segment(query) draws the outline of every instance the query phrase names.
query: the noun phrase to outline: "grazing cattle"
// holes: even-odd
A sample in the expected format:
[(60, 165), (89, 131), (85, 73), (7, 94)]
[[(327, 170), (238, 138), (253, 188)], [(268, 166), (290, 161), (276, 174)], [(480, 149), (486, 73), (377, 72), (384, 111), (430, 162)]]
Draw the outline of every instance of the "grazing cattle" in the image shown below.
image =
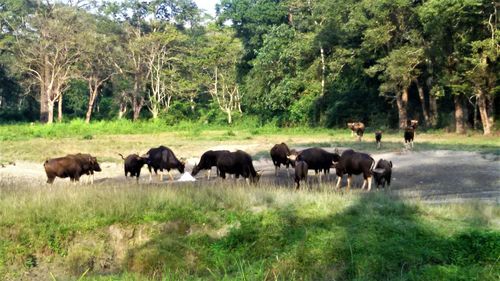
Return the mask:
[(358, 137), (358, 141), (361, 141), (361, 139), (364, 133), (365, 127), (364, 123), (360, 122), (354, 122), (350, 123), (347, 123), (348, 128), (352, 129), (351, 130), (352, 135), (354, 135), (355, 132)]
[(44, 167), (48, 179), (46, 183), (52, 184), (56, 177), (64, 178), (69, 177), (72, 182), (80, 181), (79, 180), (82, 174), (88, 174), (86, 175), (93, 174), (94, 170), (98, 172), (102, 170), (101, 169), (95, 157), (93, 157), (87, 154), (78, 154), (74, 155), (70, 155), (63, 157), (49, 159), (44, 162)]
[(380, 149), (381, 147), (382, 131), (378, 130), (380, 131), (376, 131), (375, 134), (375, 138), (377, 145), (377, 149)]
[(340, 157), (337, 153), (332, 153), (328, 152), (321, 148), (315, 147), (313, 148), (309, 148), (304, 150), (300, 152), (296, 158), (297, 161), (303, 161), (307, 163), (308, 169), (314, 170), (318, 177), (319, 182), (321, 182), (321, 176), (320, 172), (323, 171), (326, 175), (329, 171), (332, 166), (332, 163), (338, 161)]
[(385, 187), (386, 182), (389, 187), (390, 185), (391, 177), (392, 173), (392, 169), (393, 165), (391, 161), (383, 160), (385, 159), (380, 159), (375, 166), (373, 170), (373, 176), (378, 189), (381, 184), (384, 189)]
[[(75, 158), (80, 164), (82, 168), (82, 175), (84, 174), (89, 176), (91, 183), (92, 185), (94, 181), (94, 171), (98, 172), (102, 171), (97, 161), (96, 157), (91, 156), (90, 154), (85, 154), (79, 153), (77, 154), (68, 154), (67, 157)], [(88, 178), (87, 181), (88, 183)]]
[(171, 169), (177, 169), (181, 174), (184, 173), (185, 163), (178, 160), (172, 150), (164, 146), (160, 146), (157, 148), (153, 148), (149, 150), (146, 154), (142, 156), (148, 166), (148, 169), (150, 173), (150, 181), (152, 181), (152, 168), (157, 176), (158, 174), (158, 170), (160, 171), (159, 180), (163, 182), (163, 169), (167, 170), (170, 180), (173, 180), (173, 177), (170, 172)]
[(272, 147), (270, 151), (271, 158), (275, 167), (275, 175), (277, 176), (278, 170), (282, 164), (286, 167), (288, 176), (289, 176), (289, 173), (288, 169), (290, 165), (294, 168), (294, 161), (293, 161), (288, 157), (291, 155), (295, 153), (295, 150), (291, 151), (288, 146), (284, 143), (280, 143), (282, 144), (277, 144)]
[(307, 183), (308, 167), (307, 163), (304, 161), (296, 161), (295, 166), (295, 177), (294, 177), (296, 185), (296, 189), (299, 189), (300, 187), (300, 181), (303, 180)]
[(404, 134), (405, 146), (407, 149), (411, 147), (412, 149), (414, 145), (413, 144), (415, 133), (415, 128), (412, 126), (407, 126), (405, 129)]
[(126, 157), (126, 158), (121, 154), (119, 154), (124, 161), (124, 171), (126, 178), (130, 174), (131, 177), (136, 177), (136, 181), (140, 180), (139, 179), (142, 167), (146, 164), (146, 160), (138, 155), (136, 154), (131, 154)]
[(339, 190), (343, 174), (348, 174), (348, 180), (347, 191), (351, 188), (352, 174), (357, 175), (362, 173), (364, 178), (362, 189), (364, 189), (368, 182), (368, 191), (371, 190), (371, 184), (372, 168), (375, 162), (373, 158), (367, 154), (363, 153), (357, 152), (351, 149), (348, 149), (343, 152), (340, 157), (339, 161), (334, 163), (334, 165), (338, 179), (336, 187)]
[(251, 156), (247, 153), (238, 149), (236, 152), (224, 152), (219, 155), (217, 162), (217, 167), (219, 171), (219, 175), (224, 179), (226, 178), (226, 173), (235, 175), (237, 179), (240, 175), (248, 180), (252, 183), (256, 183), (259, 181), (261, 173), (256, 171), (253, 165)]
[[(217, 166), (217, 161), (220, 155), (223, 153), (230, 152), (227, 150), (216, 150), (218, 151), (209, 150), (202, 154), (201, 159), (200, 157), (200, 162), (194, 165), (191, 175), (194, 176), (202, 170), (208, 170), (207, 173), (207, 178), (210, 179), (210, 172), (212, 168), (212, 167)], [(217, 171), (217, 176), (218, 174), (218, 169)]]

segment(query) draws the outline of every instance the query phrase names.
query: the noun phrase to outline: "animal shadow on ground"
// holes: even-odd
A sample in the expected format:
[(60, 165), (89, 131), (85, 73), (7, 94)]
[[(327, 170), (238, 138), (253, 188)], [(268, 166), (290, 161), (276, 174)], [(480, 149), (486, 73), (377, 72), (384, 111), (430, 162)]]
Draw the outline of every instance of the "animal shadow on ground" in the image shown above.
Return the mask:
[(224, 235), (189, 234), (193, 226), (180, 222), (183, 226), (179, 231), (159, 234), (143, 246), (129, 250), (125, 265), (127, 270), (138, 271), (151, 276), (176, 279), (193, 278), (216, 280), (388, 280), (496, 280), (500, 271), (498, 260), (500, 253), (500, 233), (481, 227), (485, 219), (480, 212), (471, 215), (470, 230), (448, 232), (422, 218), (427, 214), (416, 204), (406, 203), (398, 198), (384, 194), (362, 194), (356, 198), (353, 204), (339, 212), (319, 212), (313, 215), (297, 203), (266, 209), (260, 212), (247, 212), (235, 217), (237, 227), (228, 228)]

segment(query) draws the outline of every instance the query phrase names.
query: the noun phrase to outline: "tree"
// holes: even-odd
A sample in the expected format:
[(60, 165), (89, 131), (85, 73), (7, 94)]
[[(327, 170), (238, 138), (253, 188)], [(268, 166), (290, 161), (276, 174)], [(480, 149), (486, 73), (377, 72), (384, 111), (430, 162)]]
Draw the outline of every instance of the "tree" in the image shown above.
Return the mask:
[(82, 53), (79, 65), (79, 73), (81, 78), (87, 82), (88, 89), (89, 93), (87, 110), (84, 122), (89, 123), (90, 121), (95, 102), (104, 83), (118, 72), (115, 66), (117, 38), (113, 34), (105, 33), (106, 28), (101, 25), (109, 24), (106, 20), (102, 18), (95, 20), (89, 17), (87, 21), (86, 31), (81, 34)]
[(16, 33), (16, 40), (13, 47), (17, 57), (17, 66), (21, 72), (26, 73), (35, 80), (40, 92), (40, 117), (41, 121), (49, 124), (53, 122), (54, 105), (57, 100), (59, 106), (58, 121), (62, 120), (62, 94), (67, 87), (70, 79), (74, 78), (74, 67), (81, 54), (77, 39), (80, 29), (85, 23), (81, 21), (78, 10), (72, 7), (63, 5), (50, 5), (48, 6), (39, 6), (34, 15), (26, 18)]
[(213, 100), (217, 105), (227, 116), (227, 122), (231, 125), (233, 112), (237, 111), (242, 112), (241, 107), (241, 97), (239, 88), (237, 82), (237, 64), (241, 57), (243, 49), (240, 41), (234, 37), (231, 31), (227, 28), (218, 29), (214, 27), (208, 32), (208, 46), (203, 50), (206, 72), (211, 78), (211, 82), (209, 86), (209, 92)]
[(168, 25), (164, 25), (146, 36), (143, 40), (147, 50), (147, 68), (150, 86), (148, 107), (154, 119), (158, 118), (160, 111), (168, 111), (170, 106), (171, 100), (174, 95), (180, 93), (179, 81), (183, 78), (179, 74), (181, 61), (180, 54), (184, 51), (181, 45), (186, 38), (172, 26)]

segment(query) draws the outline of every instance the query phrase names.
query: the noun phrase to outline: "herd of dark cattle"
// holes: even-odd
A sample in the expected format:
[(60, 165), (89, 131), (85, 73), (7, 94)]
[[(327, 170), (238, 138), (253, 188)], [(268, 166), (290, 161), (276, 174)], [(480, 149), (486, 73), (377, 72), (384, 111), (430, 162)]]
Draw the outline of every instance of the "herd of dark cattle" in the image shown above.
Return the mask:
[[(301, 151), (290, 149), (284, 142), (271, 147), (270, 154), (275, 170), (276, 176), (281, 165), (285, 166), (289, 176), (289, 166), (294, 167), (294, 181), (298, 190), (301, 181), (307, 182), (308, 170), (314, 170), (320, 184), (322, 174), (327, 175), (333, 167), (337, 177), (336, 189), (340, 189), (343, 176), (347, 174), (347, 183), (346, 192), (350, 189), (353, 175), (363, 175), (364, 180), (361, 189), (371, 190), (372, 176), (377, 187), (391, 184), (392, 162), (382, 159), (376, 161), (368, 154), (348, 149), (340, 153), (337, 149), (332, 153), (318, 147), (308, 148)], [(256, 171), (253, 165), (251, 156), (246, 152), (239, 150), (233, 152), (226, 150), (209, 150), (201, 155), (199, 163), (195, 164), (191, 172), (191, 176), (195, 176), (202, 170), (207, 170), (207, 177), (210, 178), (211, 168), (216, 167), (217, 175), (224, 179), (228, 175), (232, 175), (236, 178), (243, 177), (250, 183), (258, 183), (262, 171)], [(170, 180), (174, 180), (170, 170), (177, 169), (182, 175), (185, 171), (185, 162), (177, 158), (172, 150), (164, 146), (150, 149), (145, 155), (132, 154), (125, 157), (119, 154), (124, 161), (124, 172), (126, 177), (135, 177), (138, 182), (143, 166), (147, 165), (150, 175), (150, 181), (152, 181), (152, 172), (159, 176), (160, 181), (163, 181), (163, 172), (166, 171)], [(94, 172), (102, 171), (96, 158), (88, 154), (79, 153), (46, 160), (44, 166), (48, 178), (47, 183), (53, 183), (56, 177), (65, 178), (69, 177), (72, 182), (78, 181), (82, 175), (88, 175), (92, 184), (94, 179)], [(418, 122), (414, 120), (409, 120), (404, 132), (405, 145), (413, 147), (413, 141)], [(346, 124), (361, 141), (365, 128), (364, 124), (359, 122)], [(379, 149), (383, 132), (375, 131), (375, 139)]]

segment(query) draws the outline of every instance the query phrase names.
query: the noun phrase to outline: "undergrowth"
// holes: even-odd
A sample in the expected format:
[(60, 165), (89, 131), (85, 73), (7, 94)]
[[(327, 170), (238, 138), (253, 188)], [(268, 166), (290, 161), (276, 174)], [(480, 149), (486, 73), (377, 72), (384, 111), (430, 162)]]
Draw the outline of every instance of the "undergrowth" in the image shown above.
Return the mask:
[[(36, 186), (14, 184), (0, 181), (0, 275), (7, 279), (32, 274), (43, 268), (58, 280), (72, 279), (91, 280), (449, 280), (499, 280), (500, 237), (498, 219), (500, 212), (499, 206), (474, 203), (430, 206), (416, 201), (408, 202), (385, 192), (340, 194), (329, 191), (292, 191), (285, 188), (259, 187), (190, 184), (165, 186), (124, 184), (120, 185), (74, 186), (70, 185)], [(124, 245), (117, 243), (116, 229), (120, 229), (120, 239), (128, 239)], [(118, 259), (121, 247), (125, 247), (122, 259)]]

